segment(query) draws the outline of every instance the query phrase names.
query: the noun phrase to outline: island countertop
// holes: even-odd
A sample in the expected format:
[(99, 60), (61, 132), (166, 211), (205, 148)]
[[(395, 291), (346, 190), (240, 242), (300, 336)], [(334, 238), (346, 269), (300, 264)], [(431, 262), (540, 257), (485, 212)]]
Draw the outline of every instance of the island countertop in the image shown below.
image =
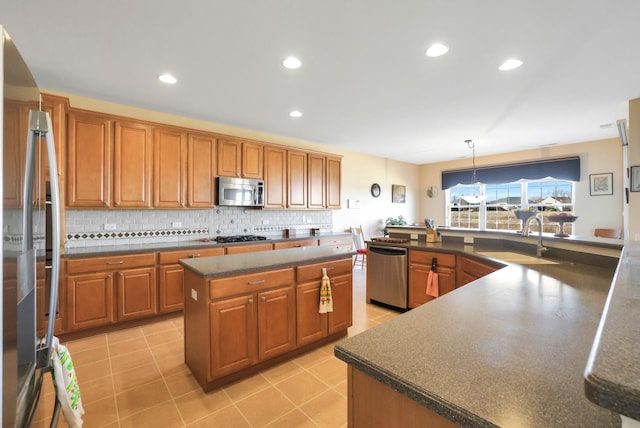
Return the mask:
[(203, 278), (212, 278), (242, 274), (270, 269), (276, 269), (295, 266), (303, 264), (317, 263), (349, 257), (356, 253), (352, 249), (346, 250), (327, 246), (325, 247), (305, 247), (268, 251), (256, 253), (247, 253), (196, 258), (192, 259), (184, 259), (179, 262), (185, 267)]
[(546, 264), (528, 267), (512, 264), (387, 322), (339, 343), (335, 349), (336, 356), (366, 374), (460, 425), (486, 427), (505, 426), (532, 427), (575, 426), (620, 427), (620, 416), (590, 402), (584, 394), (583, 375), (614, 272), (614, 268), (573, 262), (564, 264)]

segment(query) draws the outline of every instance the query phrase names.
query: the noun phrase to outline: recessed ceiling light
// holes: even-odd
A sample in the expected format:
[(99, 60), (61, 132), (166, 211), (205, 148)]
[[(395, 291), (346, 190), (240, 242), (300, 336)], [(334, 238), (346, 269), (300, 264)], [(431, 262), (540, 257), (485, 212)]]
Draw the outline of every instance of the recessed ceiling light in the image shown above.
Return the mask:
[(162, 82), (168, 84), (174, 84), (178, 81), (177, 80), (173, 75), (169, 74), (162, 74), (158, 76), (158, 79)]
[(297, 110), (294, 110), (289, 113), (290, 117), (294, 118), (298, 118), (302, 116), (302, 112), (301, 112)]
[(429, 47), (426, 51), (426, 55), (430, 57), (435, 57), (443, 55), (448, 52), (449, 48), (447, 46), (440, 43), (435, 43)]
[(520, 60), (516, 59), (510, 59), (506, 61), (501, 65), (500, 64), (499, 70), (504, 71), (512, 70), (518, 68), (524, 63)]
[(285, 58), (282, 62), (283, 66), (289, 69), (296, 69), (301, 67), (302, 63), (298, 58), (292, 56)]

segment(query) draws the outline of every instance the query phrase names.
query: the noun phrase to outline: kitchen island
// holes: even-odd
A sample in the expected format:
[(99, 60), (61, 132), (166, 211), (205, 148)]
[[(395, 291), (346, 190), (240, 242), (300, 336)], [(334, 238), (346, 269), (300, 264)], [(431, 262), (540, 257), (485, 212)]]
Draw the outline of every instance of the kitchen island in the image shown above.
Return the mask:
[[(238, 254), (180, 260), (184, 268), (184, 300), (185, 362), (202, 388), (207, 391), (238, 379), (344, 336), (352, 323), (352, 250), (326, 246), (294, 248), (258, 253)], [(323, 269), (330, 275), (333, 310), (326, 313), (319, 313)]]
[[(615, 269), (608, 261), (599, 267), (590, 257), (588, 263), (557, 259), (551, 263), (524, 266), (513, 263), (385, 323), (339, 343), (335, 349), (336, 356), (348, 364), (349, 396), (349, 426), (403, 426), (554, 427), (577, 426), (620, 427), (620, 416), (591, 402), (585, 397), (583, 374)], [(444, 242), (435, 244), (413, 241), (405, 245), (410, 248), (474, 253), (485, 249)]]

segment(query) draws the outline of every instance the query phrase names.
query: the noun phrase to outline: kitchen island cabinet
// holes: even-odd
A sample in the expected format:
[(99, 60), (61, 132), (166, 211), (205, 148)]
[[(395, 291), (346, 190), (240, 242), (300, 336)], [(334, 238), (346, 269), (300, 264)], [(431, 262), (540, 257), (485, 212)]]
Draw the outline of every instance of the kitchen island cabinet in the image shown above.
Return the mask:
[[(345, 335), (352, 321), (351, 250), (322, 247), (303, 247), (271, 251), (258, 259), (248, 254), (240, 254), (180, 260), (185, 269), (185, 362), (205, 392), (230, 382)], [(319, 314), (319, 283), (323, 267), (328, 269), (332, 278), (334, 313)], [(305, 322), (320, 323), (322, 334), (301, 339), (295, 332), (311, 330)], [(307, 288), (313, 290), (300, 301), (300, 290)]]
[(426, 294), (426, 287), (429, 273), (432, 269), (434, 261), (438, 275), (439, 294), (442, 295), (454, 290), (456, 285), (456, 255), (447, 253), (416, 250), (409, 250), (409, 279), (408, 302), (409, 308), (415, 308), (436, 298)]

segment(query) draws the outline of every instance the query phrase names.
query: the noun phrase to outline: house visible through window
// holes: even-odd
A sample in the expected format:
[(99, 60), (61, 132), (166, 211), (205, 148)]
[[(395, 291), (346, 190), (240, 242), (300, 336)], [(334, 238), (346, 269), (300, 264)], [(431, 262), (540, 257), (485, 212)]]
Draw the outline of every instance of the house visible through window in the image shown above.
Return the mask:
[[(549, 221), (548, 216), (562, 212), (573, 215), (574, 205), (574, 185), (573, 181), (550, 179), (540, 180), (522, 180), (510, 183), (467, 185), (456, 185), (446, 190), (447, 200), (447, 226), (454, 227), (477, 229), (510, 230), (516, 231), (522, 229), (522, 222), (515, 215), (515, 210), (529, 210), (536, 211), (543, 224), (543, 233), (559, 233), (559, 224)], [(463, 199), (463, 195), (484, 195), (487, 199), (478, 203), (470, 203)], [(567, 223), (564, 227), (564, 233), (573, 234), (573, 223)], [(531, 231), (537, 231), (537, 223), (532, 223)]]

